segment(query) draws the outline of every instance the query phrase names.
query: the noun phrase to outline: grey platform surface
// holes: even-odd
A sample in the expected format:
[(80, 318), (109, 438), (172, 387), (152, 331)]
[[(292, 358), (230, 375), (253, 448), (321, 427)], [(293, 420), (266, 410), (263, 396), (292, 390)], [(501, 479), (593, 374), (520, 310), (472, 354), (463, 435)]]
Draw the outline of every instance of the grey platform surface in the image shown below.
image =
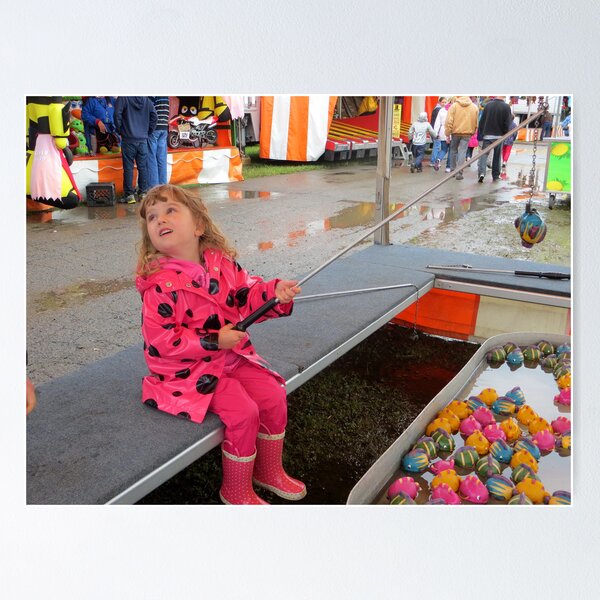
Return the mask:
[[(215, 433), (223, 429), (220, 420), (209, 412), (204, 423), (198, 425), (148, 408), (141, 403), (141, 379), (147, 372), (140, 341), (140, 346), (135, 346), (38, 387), (38, 408), (27, 418), (27, 504), (100, 504), (109, 502), (142, 480), (149, 480), (146, 492), (167, 479), (161, 468), (209, 436), (211, 441), (206, 451), (221, 441)], [(442, 264), (467, 263), (495, 268), (549, 269), (550, 266), (403, 246), (370, 246), (333, 263), (308, 281), (303, 288), (303, 295), (352, 289), (408, 283), (415, 287), (298, 302), (291, 317), (271, 320), (251, 327), (250, 332), (257, 350), (289, 381), (321, 361), (341, 346), (349, 350), (348, 342), (367, 330), (388, 314), (392, 316), (414, 300), (433, 285), (434, 276), (422, 267), (442, 259)], [(514, 277), (467, 274), (471, 280), (491, 285), (525, 286), (542, 293), (570, 295), (570, 282), (553, 281)], [(194, 458), (178, 462), (177, 470), (186, 467)]]

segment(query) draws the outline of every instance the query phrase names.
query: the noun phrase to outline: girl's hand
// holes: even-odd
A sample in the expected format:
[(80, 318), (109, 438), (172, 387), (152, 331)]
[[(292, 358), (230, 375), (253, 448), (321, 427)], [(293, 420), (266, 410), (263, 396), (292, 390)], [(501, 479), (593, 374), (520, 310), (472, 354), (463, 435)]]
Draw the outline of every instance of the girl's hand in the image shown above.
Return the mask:
[(289, 303), (295, 296), (301, 292), (301, 288), (296, 285), (298, 281), (292, 280), (280, 280), (276, 285), (275, 290), (276, 296), (280, 303), (285, 304)]
[(234, 347), (242, 340), (246, 337), (246, 333), (244, 332), (233, 330), (234, 324), (227, 324), (220, 329), (218, 335), (218, 345), (219, 349), (231, 349)]

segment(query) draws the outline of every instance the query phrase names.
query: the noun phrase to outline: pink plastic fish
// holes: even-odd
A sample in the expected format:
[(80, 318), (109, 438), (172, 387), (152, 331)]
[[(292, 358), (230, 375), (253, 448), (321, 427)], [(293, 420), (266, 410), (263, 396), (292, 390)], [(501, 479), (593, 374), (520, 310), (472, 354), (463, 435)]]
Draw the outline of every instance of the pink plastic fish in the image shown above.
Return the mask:
[(533, 443), (542, 451), (549, 451), (554, 449), (555, 445), (555, 437), (550, 431), (546, 430), (541, 430), (533, 435), (532, 438)]
[(561, 416), (551, 422), (551, 425), (554, 432), (559, 435), (563, 435), (566, 432), (571, 430), (571, 422), (567, 417)]
[(480, 431), (482, 429), (482, 425), (471, 415), (466, 418), (462, 420), (459, 429), (460, 433), (465, 436), (469, 436), (476, 431)]
[(403, 492), (410, 496), (414, 501), (421, 488), (419, 484), (415, 482), (413, 478), (408, 476), (397, 479), (388, 487), (387, 496), (390, 500), (401, 492)]
[(479, 478), (473, 475), (469, 475), (463, 479), (460, 485), (459, 492), (460, 497), (471, 502), (479, 504), (486, 504), (489, 498), (489, 493), (486, 487), (479, 479)]
[(473, 412), (472, 416), (484, 427), (495, 421), (494, 416), (490, 409), (486, 407), (479, 407)]
[(438, 486), (432, 490), (431, 495), (431, 499), (434, 500), (438, 498), (442, 498), (448, 505), (457, 505), (462, 503), (458, 495), (452, 490), (448, 484), (443, 483)]
[(571, 405), (571, 388), (563, 388), (554, 398), (554, 402), (558, 404), (569, 406)]
[(430, 470), (434, 475), (438, 475), (440, 473), (445, 470), (453, 470), (455, 463), (454, 459), (447, 460), (440, 460), (435, 462), (430, 465)]

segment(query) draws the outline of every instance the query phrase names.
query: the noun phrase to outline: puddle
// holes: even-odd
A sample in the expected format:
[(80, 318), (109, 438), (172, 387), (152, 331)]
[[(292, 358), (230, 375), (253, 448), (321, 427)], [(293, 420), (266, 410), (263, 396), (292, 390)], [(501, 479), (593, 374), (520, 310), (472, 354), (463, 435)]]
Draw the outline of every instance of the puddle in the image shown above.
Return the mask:
[(100, 297), (132, 287), (134, 285), (131, 279), (118, 279), (97, 281), (91, 280), (81, 283), (75, 284), (61, 290), (53, 290), (41, 293), (31, 299), (30, 305), (32, 313), (36, 313), (65, 308), (75, 304), (80, 304), (89, 299)]
[(276, 195), (271, 192), (263, 191), (241, 190), (228, 190), (228, 198), (235, 201), (240, 200), (251, 198), (258, 198), (263, 200), (270, 199), (272, 195)]
[(72, 224), (83, 223), (92, 220), (110, 220), (124, 218), (137, 217), (137, 208), (140, 204), (115, 204), (114, 206), (98, 207), (90, 207), (83, 205), (77, 207), (69, 210), (56, 209), (51, 211), (37, 212), (32, 212), (27, 214), (27, 224), (56, 223)]

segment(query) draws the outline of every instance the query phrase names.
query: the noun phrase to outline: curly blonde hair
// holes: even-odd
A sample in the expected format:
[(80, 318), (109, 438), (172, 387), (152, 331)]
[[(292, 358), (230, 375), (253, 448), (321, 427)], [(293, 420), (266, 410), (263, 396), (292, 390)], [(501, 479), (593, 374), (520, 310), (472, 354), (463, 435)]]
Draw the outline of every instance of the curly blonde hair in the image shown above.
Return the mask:
[(229, 243), (223, 234), (210, 217), (207, 209), (202, 201), (198, 192), (172, 185), (166, 184), (153, 187), (146, 195), (141, 203), (139, 213), (141, 220), (142, 238), (138, 246), (138, 254), (137, 275), (145, 276), (160, 269), (158, 259), (163, 255), (153, 247), (149, 237), (146, 219), (147, 210), (158, 202), (174, 201), (184, 205), (190, 210), (197, 223), (202, 223), (204, 227), (204, 233), (199, 239), (200, 257), (207, 248), (219, 249), (235, 261), (238, 252)]

